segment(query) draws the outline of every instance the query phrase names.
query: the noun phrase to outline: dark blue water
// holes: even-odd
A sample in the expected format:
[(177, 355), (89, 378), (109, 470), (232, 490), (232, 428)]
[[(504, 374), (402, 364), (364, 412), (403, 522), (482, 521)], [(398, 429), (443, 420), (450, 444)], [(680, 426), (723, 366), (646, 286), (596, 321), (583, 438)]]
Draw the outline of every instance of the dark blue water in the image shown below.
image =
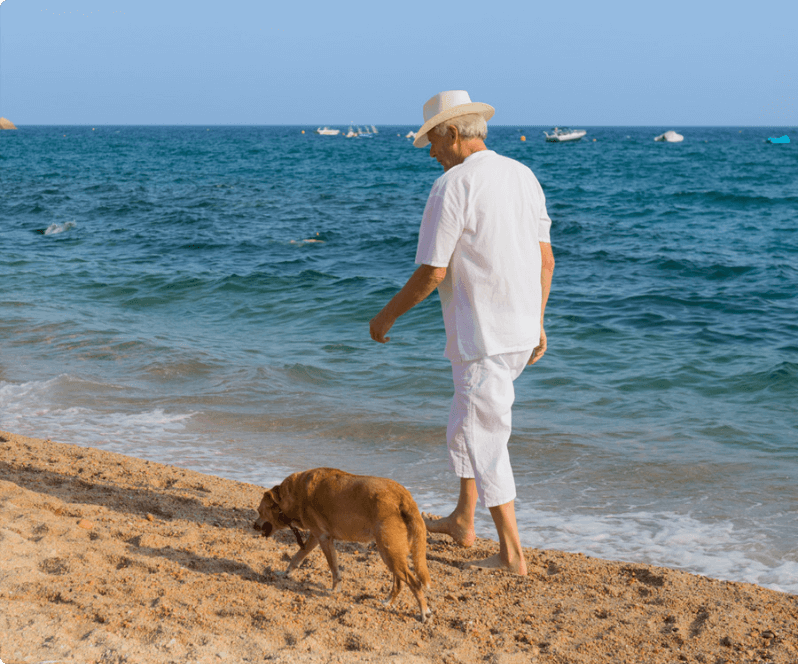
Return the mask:
[[(424, 509), (442, 512), (451, 507), (457, 487), (445, 459), (445, 433), (452, 382), (437, 294), (399, 320), (386, 347), (370, 341), (367, 323), (412, 273), (420, 215), (440, 165), (404, 138), (410, 127), (380, 127), (377, 135), (352, 139), (316, 135), (307, 127), (24, 127), (0, 133), (0, 427), (15, 432), (123, 452), (269, 486), (292, 470), (324, 464), (394, 477), (408, 486)], [(488, 146), (531, 166), (546, 192), (557, 266), (547, 314), (548, 354), (518, 380), (511, 450), (519, 492), (517, 507), (524, 545), (660, 564), (798, 593), (798, 231), (798, 149), (795, 129), (673, 127), (685, 136), (683, 144), (654, 143), (653, 137), (672, 127), (592, 128), (579, 144), (546, 144), (540, 127), (493, 127)], [(765, 138), (790, 134), (791, 144), (769, 145)], [(485, 512), (480, 512), (480, 535), (493, 534)]]

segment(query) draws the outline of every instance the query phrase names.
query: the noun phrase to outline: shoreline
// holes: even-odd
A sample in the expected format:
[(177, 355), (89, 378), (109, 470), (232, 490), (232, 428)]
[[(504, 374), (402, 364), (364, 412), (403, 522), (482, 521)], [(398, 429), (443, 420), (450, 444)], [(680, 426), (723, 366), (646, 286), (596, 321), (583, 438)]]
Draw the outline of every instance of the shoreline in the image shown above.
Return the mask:
[(405, 589), (391, 610), (381, 606), (390, 586), (390, 577), (376, 550), (366, 545), (337, 542), (343, 580), (337, 594), (330, 593), (330, 574), (322, 553), (316, 552), (288, 579), (278, 576), (297, 547), (290, 530), (265, 540), (251, 528), (263, 487), (92, 448), (20, 436), (0, 430), (0, 647), (3, 664), (26, 662), (326, 662), (390, 662), (397, 664), (488, 662), (594, 663), (599, 662), (793, 662), (798, 661), (798, 596), (745, 583), (721, 581), (654, 565), (608, 561), (575, 554), (524, 547), (530, 576), (523, 578), (497, 571), (463, 569), (464, 562), (496, 553), (497, 543), (479, 538), (470, 550), (454, 546), (441, 536), (428, 534), (427, 557), (433, 584), (428, 596), (433, 615), (428, 624), (420, 624), (412, 595)]

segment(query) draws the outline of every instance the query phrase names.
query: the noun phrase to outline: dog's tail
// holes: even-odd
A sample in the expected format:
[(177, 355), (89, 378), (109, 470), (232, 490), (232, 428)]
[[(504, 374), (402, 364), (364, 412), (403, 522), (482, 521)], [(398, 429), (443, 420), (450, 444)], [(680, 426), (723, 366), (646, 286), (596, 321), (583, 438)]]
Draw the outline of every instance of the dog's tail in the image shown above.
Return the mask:
[(401, 513), (408, 530), (410, 546), (410, 551), (416, 576), (425, 589), (430, 587), (431, 581), (426, 558), (426, 527), (415, 502), (411, 496), (407, 504), (403, 503), (401, 509)]

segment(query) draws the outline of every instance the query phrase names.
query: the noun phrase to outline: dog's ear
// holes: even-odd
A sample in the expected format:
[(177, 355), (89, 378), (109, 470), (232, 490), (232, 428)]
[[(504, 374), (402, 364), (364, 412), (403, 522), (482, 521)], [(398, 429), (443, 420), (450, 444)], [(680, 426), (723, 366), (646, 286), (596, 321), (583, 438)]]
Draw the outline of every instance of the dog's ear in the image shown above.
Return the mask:
[(263, 495), (262, 502), (265, 506), (269, 507), (273, 506), (277, 504), (274, 493), (274, 488), (265, 491)]
[(280, 485), (276, 486), (273, 490), (279, 506), (282, 511), (287, 514), (294, 512), (297, 499), (295, 489), (295, 480), (293, 474), (283, 481)]

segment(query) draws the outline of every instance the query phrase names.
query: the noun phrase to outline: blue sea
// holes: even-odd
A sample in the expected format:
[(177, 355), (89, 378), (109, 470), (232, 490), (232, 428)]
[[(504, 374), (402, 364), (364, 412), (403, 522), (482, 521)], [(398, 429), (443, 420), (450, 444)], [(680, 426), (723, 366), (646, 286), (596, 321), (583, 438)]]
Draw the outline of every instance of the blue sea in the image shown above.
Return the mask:
[[(393, 477), (408, 487), (424, 510), (448, 514), (459, 486), (446, 461), (445, 431), (452, 387), (437, 293), (397, 322), (387, 346), (371, 342), (367, 323), (413, 272), (418, 228), (428, 192), (442, 168), (404, 136), (412, 127), (379, 126), (377, 134), (352, 139), (314, 134), (315, 127), (24, 126), (0, 135), (0, 429), (128, 454), (270, 487), (292, 471), (321, 465)], [(589, 127), (579, 143), (546, 144), (540, 127), (496, 127), (490, 128), (488, 146), (533, 168), (547, 196), (556, 266), (547, 314), (548, 354), (518, 379), (511, 452), (518, 488), (517, 510), (523, 545), (619, 560), (644, 562), (798, 593), (798, 149), (796, 128), (706, 127)], [(656, 143), (653, 138), (669, 128), (685, 135), (682, 144)], [(489, 514), (478, 508), (478, 535), (494, 537)], [(766, 138), (788, 134), (791, 144), (767, 144)]]

